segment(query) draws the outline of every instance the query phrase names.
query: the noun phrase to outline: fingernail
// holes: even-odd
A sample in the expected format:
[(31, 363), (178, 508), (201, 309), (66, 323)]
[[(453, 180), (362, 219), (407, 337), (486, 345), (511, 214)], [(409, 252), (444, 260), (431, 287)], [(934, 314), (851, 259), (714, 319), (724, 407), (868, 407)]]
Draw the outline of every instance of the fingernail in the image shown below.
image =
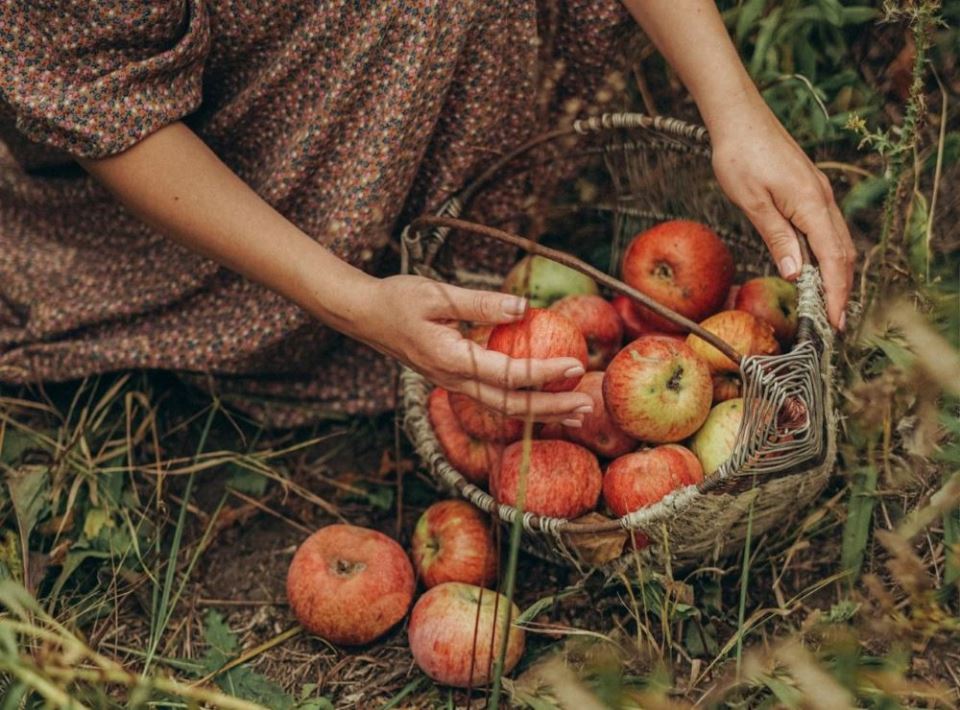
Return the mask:
[(564, 427), (573, 428), (582, 428), (582, 421), (578, 419), (565, 419), (562, 423)]
[(841, 314), (838, 325), (840, 332), (845, 331), (846, 321), (846, 314), (845, 312)]
[(786, 256), (780, 260), (779, 267), (781, 274), (785, 279), (793, 276), (796, 274), (797, 268), (795, 260), (790, 256)]
[(567, 369), (564, 373), (564, 377), (567, 378), (579, 377), (585, 374), (585, 371), (583, 367), (579, 365)]
[(592, 403), (587, 405), (583, 405), (576, 408), (573, 412), (580, 414), (589, 414), (593, 412), (593, 407)]
[(502, 310), (505, 315), (510, 317), (523, 315), (526, 309), (526, 299), (515, 297), (509, 297), (502, 300)]

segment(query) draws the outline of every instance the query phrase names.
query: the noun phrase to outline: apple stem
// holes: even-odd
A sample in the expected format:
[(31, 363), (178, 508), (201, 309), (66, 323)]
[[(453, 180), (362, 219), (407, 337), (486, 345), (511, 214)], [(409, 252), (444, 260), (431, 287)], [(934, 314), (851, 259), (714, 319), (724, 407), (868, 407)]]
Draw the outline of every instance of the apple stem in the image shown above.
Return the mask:
[(710, 344), (740, 366), (744, 357), (740, 353), (717, 335), (703, 328), (698, 324), (656, 301), (612, 276), (565, 252), (544, 246), (531, 240), (491, 227), (456, 218), (425, 215), (414, 220), (411, 224), (411, 230), (415, 231), (424, 226), (430, 226), (470, 232), (513, 245), (530, 253), (550, 259), (587, 275), (596, 281), (616, 292), (621, 293), (637, 301), (655, 313), (687, 329)]

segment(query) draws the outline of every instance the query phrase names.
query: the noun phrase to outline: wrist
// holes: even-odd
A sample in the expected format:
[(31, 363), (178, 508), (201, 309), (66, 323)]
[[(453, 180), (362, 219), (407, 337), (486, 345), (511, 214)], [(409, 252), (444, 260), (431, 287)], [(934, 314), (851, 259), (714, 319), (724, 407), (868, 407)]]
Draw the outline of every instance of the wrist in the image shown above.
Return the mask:
[(342, 260), (317, 243), (311, 241), (311, 253), (299, 261), (295, 283), (296, 295), (293, 299), (314, 317), (326, 325), (349, 336), (363, 339), (363, 325), (369, 321), (371, 308), (379, 288), (380, 280)]

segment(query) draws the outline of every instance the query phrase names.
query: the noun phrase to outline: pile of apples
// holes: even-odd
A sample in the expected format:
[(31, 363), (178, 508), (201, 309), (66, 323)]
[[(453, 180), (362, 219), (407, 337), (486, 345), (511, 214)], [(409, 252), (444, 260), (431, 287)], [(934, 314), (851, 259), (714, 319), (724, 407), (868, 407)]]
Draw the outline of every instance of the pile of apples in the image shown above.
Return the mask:
[[(622, 294), (606, 301), (591, 277), (538, 255), (520, 261), (506, 277), (503, 290), (529, 298), (530, 307), (521, 322), (468, 329), (469, 336), (489, 349), (517, 358), (574, 357), (582, 362), (586, 374), (546, 384), (543, 391), (581, 391), (593, 398), (593, 411), (584, 415), (580, 428), (538, 424), (526, 458), (523, 441), (524, 421), (500, 415), (464, 394), (434, 389), (427, 405), (436, 436), (449, 462), (471, 482), (488, 489), (497, 502), (516, 505), (522, 469), (527, 467), (523, 509), (543, 516), (576, 519), (600, 508), (619, 517), (655, 503), (680, 487), (698, 484), (731, 456), (743, 413), (739, 367), (712, 345)], [(714, 333), (744, 355), (773, 355), (791, 347), (797, 331), (797, 289), (780, 277), (761, 277), (734, 285), (734, 258), (725, 243), (708, 226), (688, 220), (671, 220), (635, 235), (624, 253), (620, 275), (623, 282)]]
[(406, 616), (415, 595), (418, 579), (426, 589), (413, 606), (407, 626), (409, 647), (418, 666), (436, 682), (457, 687), (480, 687), (490, 683), (494, 664), (503, 645), (504, 624), (509, 623), (503, 673), (511, 672), (524, 652), (525, 631), (514, 623), (520, 612), (515, 604), (491, 588), (497, 580), (498, 554), (490, 519), (464, 500), (445, 500), (431, 505), (418, 520), (412, 540), (410, 558), (396, 541), (376, 530), (338, 523), (319, 529), (298, 547), (287, 573), (287, 595), (292, 611), (305, 629), (333, 643), (350, 646), (368, 644), (383, 635)]

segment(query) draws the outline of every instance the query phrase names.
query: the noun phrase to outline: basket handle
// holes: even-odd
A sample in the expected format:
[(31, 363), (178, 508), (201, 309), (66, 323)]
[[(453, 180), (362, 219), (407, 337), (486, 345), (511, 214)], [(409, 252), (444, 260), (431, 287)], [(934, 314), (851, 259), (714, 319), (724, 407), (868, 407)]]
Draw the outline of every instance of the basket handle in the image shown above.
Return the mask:
[(415, 231), (422, 227), (438, 227), (469, 232), (497, 240), (522, 249), (532, 254), (545, 257), (585, 274), (612, 290), (625, 295), (641, 303), (655, 313), (687, 329), (716, 348), (740, 367), (744, 356), (718, 336), (702, 327), (695, 322), (677, 313), (617, 279), (573, 256), (562, 251), (550, 248), (533, 241), (496, 228), (456, 218), (427, 215), (416, 218), (411, 224), (411, 230)]

